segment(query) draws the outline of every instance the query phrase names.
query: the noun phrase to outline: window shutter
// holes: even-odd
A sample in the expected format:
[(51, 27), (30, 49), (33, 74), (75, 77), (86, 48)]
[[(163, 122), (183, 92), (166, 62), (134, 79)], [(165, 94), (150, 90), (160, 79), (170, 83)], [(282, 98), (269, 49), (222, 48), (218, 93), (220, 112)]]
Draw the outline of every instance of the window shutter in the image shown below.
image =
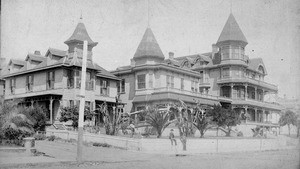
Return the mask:
[(31, 88), (31, 92), (33, 90), (34, 80), (34, 75), (30, 76), (32, 77)]
[(26, 91), (30, 90), (29, 89), (29, 76), (26, 76)]
[(110, 85), (108, 80), (106, 86), (107, 84), (107, 95), (109, 95), (109, 92), (110, 88), (109, 87)]
[(50, 85), (49, 87), (49, 73), (51, 72), (47, 72), (46, 75), (46, 89), (49, 89)]

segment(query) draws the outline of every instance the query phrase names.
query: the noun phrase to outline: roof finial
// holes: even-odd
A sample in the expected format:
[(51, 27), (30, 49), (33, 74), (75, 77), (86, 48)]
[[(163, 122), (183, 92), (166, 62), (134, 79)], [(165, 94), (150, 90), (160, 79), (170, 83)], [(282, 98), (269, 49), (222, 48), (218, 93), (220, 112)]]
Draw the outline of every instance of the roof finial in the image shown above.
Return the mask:
[(232, 15), (232, 0), (230, 0), (230, 12)]
[(82, 11), (81, 9), (80, 20), (81, 22), (83, 18), (82, 15)]
[(148, 11), (146, 12), (148, 12), (148, 16), (147, 21), (148, 22), (147, 25), (148, 29), (150, 26), (150, 11), (149, 0), (147, 0), (148, 4), (147, 3), (148, 7)]

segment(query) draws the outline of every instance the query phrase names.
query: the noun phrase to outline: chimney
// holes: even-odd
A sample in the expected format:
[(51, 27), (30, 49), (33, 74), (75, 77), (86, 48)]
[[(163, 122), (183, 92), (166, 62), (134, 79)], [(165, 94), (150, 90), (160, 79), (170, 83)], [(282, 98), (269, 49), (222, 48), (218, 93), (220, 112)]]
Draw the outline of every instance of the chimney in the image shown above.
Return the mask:
[(217, 45), (216, 44), (212, 44), (212, 55), (211, 56), (213, 60), (215, 54), (218, 53), (218, 49), (219, 50)]
[(135, 63), (134, 59), (129, 60), (131, 61), (131, 65), (130, 63), (131, 67), (135, 67)]
[(169, 52), (169, 59), (174, 59), (174, 52)]
[(37, 55), (41, 55), (40, 51), (35, 51), (34, 54)]

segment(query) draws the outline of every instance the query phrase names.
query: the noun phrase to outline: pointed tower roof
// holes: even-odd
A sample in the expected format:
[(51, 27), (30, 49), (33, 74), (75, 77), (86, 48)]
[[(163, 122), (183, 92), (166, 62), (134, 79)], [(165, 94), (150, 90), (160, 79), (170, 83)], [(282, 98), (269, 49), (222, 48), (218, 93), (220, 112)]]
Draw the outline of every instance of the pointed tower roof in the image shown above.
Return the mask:
[(237, 41), (244, 42), (246, 46), (248, 43), (244, 35), (235, 19), (232, 13), (230, 13), (229, 17), (221, 33), (217, 42), (217, 44), (221, 42), (228, 41)]
[(151, 29), (152, 28), (147, 28), (139, 45), (134, 55), (133, 59), (145, 57), (155, 57), (159, 58), (164, 59), (164, 56), (159, 46)]
[(86, 28), (84, 24), (80, 21), (77, 25), (73, 33), (69, 39), (64, 42), (66, 44), (67, 44), (78, 41), (82, 42), (82, 41), (86, 40), (88, 41), (88, 45), (92, 45), (95, 46), (99, 43), (97, 42), (92, 41), (92, 40), (88, 34)]

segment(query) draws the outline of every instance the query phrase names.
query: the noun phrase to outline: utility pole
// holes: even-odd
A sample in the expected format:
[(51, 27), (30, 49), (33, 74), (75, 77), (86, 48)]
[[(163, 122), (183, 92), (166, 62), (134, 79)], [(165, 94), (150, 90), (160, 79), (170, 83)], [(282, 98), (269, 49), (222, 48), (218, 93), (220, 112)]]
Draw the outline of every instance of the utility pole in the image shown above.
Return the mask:
[(82, 157), (83, 141), (83, 127), (84, 117), (85, 99), (85, 88), (86, 82), (85, 84), (86, 78), (86, 70), (87, 52), (87, 41), (84, 41), (83, 45), (83, 49), (82, 66), (81, 82), (80, 93), (80, 101), (78, 125), (78, 134), (77, 153), (77, 161), (78, 163), (82, 163), (83, 161)]

